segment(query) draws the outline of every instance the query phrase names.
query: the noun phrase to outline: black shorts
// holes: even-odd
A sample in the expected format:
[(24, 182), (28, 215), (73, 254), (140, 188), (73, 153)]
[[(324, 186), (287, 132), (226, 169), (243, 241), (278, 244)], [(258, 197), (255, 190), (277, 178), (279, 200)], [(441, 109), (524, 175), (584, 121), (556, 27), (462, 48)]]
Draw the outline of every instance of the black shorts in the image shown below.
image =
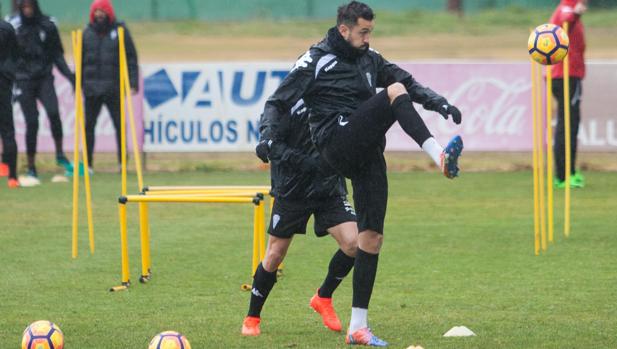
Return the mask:
[(382, 235), (384, 224), (388, 194), (388, 186), (385, 160), (383, 154), (385, 146), (385, 134), (394, 123), (395, 119), (386, 89), (358, 106), (358, 108), (347, 117), (340, 120), (334, 127), (328, 141), (319, 149), (322, 156), (328, 164), (341, 174), (351, 180), (354, 192), (354, 202), (358, 217), (358, 228), (360, 232), (371, 229)]
[(356, 222), (356, 216), (354, 210), (345, 197), (337, 197), (328, 199), (311, 201), (295, 201), (284, 199), (276, 199), (271, 213), (271, 218), (268, 233), (279, 238), (290, 238), (295, 234), (306, 234), (306, 229), (308, 221), (312, 214), (314, 217), (314, 228), (315, 234), (319, 237), (324, 236), (328, 234), (327, 229), (331, 228), (345, 222)]

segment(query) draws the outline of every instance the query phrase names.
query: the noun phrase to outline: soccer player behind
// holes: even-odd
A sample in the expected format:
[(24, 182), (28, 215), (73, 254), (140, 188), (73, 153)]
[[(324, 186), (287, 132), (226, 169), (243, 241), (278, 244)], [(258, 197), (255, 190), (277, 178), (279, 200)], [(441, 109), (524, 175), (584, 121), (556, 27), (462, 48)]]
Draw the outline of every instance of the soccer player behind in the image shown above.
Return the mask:
[[(419, 83), (407, 72), (383, 58), (380, 53), (368, 47), (375, 23), (373, 10), (364, 3), (353, 1), (339, 7), (336, 26), (331, 28), (323, 40), (309, 49), (297, 62), (293, 69), (266, 103), (264, 117), (272, 121), (273, 126), (261, 135), (264, 140), (276, 143), (279, 138), (277, 123), (284, 123), (289, 117), (287, 111), (302, 97), (310, 111), (309, 123), (313, 140), (322, 158), (342, 175), (351, 179), (355, 207), (358, 217), (358, 250), (354, 264), (352, 313), (346, 343), (375, 346), (388, 346), (386, 342), (374, 335), (368, 327), (368, 308), (376, 275), (379, 254), (383, 240), (388, 191), (386, 165), (383, 153), (385, 146), (385, 134), (397, 120), (404, 132), (429, 154), (447, 178), (458, 176), (458, 159), (463, 148), (462, 139), (456, 135), (444, 150), (431, 134), (411, 102), (421, 103), (425, 109), (438, 112), (445, 118), (451, 117), (456, 124), (461, 123), (461, 112), (443, 97)], [(384, 89), (377, 94), (377, 88)]]
[(299, 100), (290, 109), (287, 116), (282, 123), (273, 124), (267, 115), (262, 115), (260, 122), (260, 134), (269, 133), (271, 127), (276, 127), (279, 137), (276, 141), (262, 140), (256, 148), (257, 155), (264, 162), (271, 161), (271, 193), (275, 199), (268, 232), (270, 236), (265, 257), (255, 272), (248, 314), (244, 320), (241, 333), (246, 336), (256, 336), (260, 334), (261, 310), (277, 279), (277, 270), (284, 258), (295, 234), (305, 234), (309, 216), (314, 215), (314, 230), (318, 238), (329, 234), (338, 242), (339, 248), (330, 261), (326, 278), (309, 303), (312, 308), (321, 315), (324, 325), (334, 331), (342, 331), (342, 325), (332, 305), (332, 294), (352, 268), (357, 248), (357, 240), (358, 234), (355, 213), (346, 199), (347, 192), (344, 178), (332, 171), (326, 164), (320, 163), (320, 158), (310, 139), (308, 124), (308, 111), (303, 101)]
[[(569, 59), (570, 85), (570, 95), (567, 99), (570, 103), (571, 163), (571, 169), (570, 186), (581, 188), (585, 186), (585, 179), (581, 172), (576, 171), (576, 162), (578, 133), (581, 116), (580, 109), (582, 94), (582, 81), (585, 76), (585, 63), (584, 54), (586, 46), (585, 42), (584, 29), (581, 16), (587, 11), (587, 0), (562, 0), (551, 17), (550, 22), (562, 27), (566, 21), (569, 25), (568, 32), (570, 42), (568, 55)], [(564, 111), (565, 105), (564, 90), (563, 61), (552, 69), (553, 84), (552, 92), (558, 101), (558, 118), (554, 146), (554, 155), (556, 166), (556, 177), (554, 181), (556, 187), (565, 188), (565, 134)]]
[(37, 148), (37, 137), (39, 126), (37, 100), (41, 102), (49, 118), (56, 151), (56, 163), (68, 171), (72, 171), (72, 166), (63, 152), (63, 133), (52, 71), (54, 65), (74, 86), (75, 78), (64, 58), (64, 52), (56, 24), (50, 17), (42, 14), (37, 0), (18, 0), (19, 14), (11, 18), (10, 22), (16, 31), (18, 45), (17, 54), (18, 58), (16, 74), (16, 96), (25, 117), (27, 129), (26, 134), (26, 147), (28, 166), (27, 176), (33, 184), (40, 184), (35, 164), (35, 160)]
[(121, 145), (119, 73), (119, 46), (118, 28), (124, 28), (129, 81), (132, 93), (137, 93), (139, 85), (139, 73), (136, 49), (129, 31), (125, 24), (116, 20), (115, 14), (110, 0), (96, 0), (91, 3), (90, 14), (90, 21), (83, 33), (83, 88), (85, 99), (87, 153), (89, 166), (93, 168), (93, 153), (95, 142), (95, 128), (102, 106), (106, 106), (110, 114), (116, 135), (117, 155), (117, 161), (120, 168), (121, 156)]
[(15, 133), (12, 106), (12, 87), (15, 76), (15, 69), (17, 45), (15, 32), (12, 26), (6, 22), (0, 19), (0, 47), (3, 47), (0, 51), (0, 137), (2, 140), (3, 151), (0, 166), (0, 176), (4, 177), (8, 177), (8, 188), (15, 188), (19, 187), (16, 170), (17, 164), (17, 145), (15, 139)]

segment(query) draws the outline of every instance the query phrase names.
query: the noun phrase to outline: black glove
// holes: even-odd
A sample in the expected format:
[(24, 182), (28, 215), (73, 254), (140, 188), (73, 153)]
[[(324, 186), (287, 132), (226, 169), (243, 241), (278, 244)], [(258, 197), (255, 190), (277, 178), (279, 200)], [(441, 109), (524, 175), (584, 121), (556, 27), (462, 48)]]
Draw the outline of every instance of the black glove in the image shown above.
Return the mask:
[(447, 103), (445, 103), (438, 108), (437, 112), (439, 113), (447, 120), (450, 114), (452, 117), (452, 119), (455, 124), (460, 124), (462, 120), (462, 116), (460, 111), (454, 106)]
[(255, 149), (256, 154), (257, 156), (262, 162), (267, 163), (269, 162), (268, 157), (273, 141), (271, 140), (261, 140), (257, 145)]

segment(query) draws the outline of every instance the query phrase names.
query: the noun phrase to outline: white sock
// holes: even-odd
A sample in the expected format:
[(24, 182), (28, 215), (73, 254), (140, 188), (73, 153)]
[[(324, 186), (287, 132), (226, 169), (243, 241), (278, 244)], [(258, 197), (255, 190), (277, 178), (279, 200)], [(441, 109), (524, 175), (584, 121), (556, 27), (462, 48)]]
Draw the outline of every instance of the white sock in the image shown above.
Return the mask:
[(434, 160), (435, 164), (439, 167), (441, 166), (441, 161), (440, 157), (442, 152), (443, 152), (443, 148), (433, 137), (429, 137), (421, 146), (424, 151)]
[(368, 309), (352, 307), (351, 320), (350, 319), (349, 333), (352, 333), (362, 328), (368, 327), (367, 320), (368, 313)]

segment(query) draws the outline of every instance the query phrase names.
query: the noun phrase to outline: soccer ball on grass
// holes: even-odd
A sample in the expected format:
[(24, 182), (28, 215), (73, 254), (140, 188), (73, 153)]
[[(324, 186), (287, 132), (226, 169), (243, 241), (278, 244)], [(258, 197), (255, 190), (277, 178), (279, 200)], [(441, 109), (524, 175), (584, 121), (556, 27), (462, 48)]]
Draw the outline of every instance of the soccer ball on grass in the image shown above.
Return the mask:
[(191, 349), (190, 343), (185, 336), (177, 332), (171, 331), (166, 331), (156, 335), (151, 341), (149, 345), (148, 349)]
[(40, 320), (31, 324), (24, 330), (21, 348), (24, 349), (64, 349), (64, 336), (58, 326), (49, 321), (44, 320)]

